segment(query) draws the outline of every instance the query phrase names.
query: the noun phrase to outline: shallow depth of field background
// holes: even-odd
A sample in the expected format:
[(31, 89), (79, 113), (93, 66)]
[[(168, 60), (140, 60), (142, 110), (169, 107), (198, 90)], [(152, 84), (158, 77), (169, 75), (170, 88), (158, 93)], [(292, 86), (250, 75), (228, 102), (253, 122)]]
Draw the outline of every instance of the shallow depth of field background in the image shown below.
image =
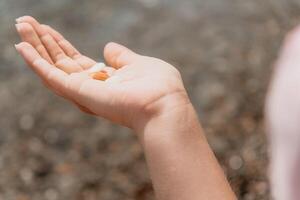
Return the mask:
[(267, 151), (267, 142), (263, 125), (263, 107), (266, 90), (272, 69), (285, 34), (300, 21), (300, 2), (296, 0), (254, 0), (250, 1), (238, 0), (122, 0), (118, 1), (106, 0), (0, 0), (0, 182), (0, 200), (64, 200), (68, 199), (83, 200), (128, 200), (132, 199), (147, 200), (154, 198), (142, 151), (133, 134), (128, 130), (112, 124), (104, 120), (85, 115), (70, 104), (49, 92), (26, 66), (13, 48), (14, 43), (19, 41), (14, 28), (14, 18), (26, 14), (35, 16), (42, 22), (53, 26), (61, 32), (85, 54), (97, 60), (102, 60), (102, 48), (108, 41), (116, 41), (124, 44), (140, 53), (161, 58), (173, 64), (181, 71), (187, 89), (206, 131), (207, 137), (226, 173), (237, 195), (243, 200), (270, 199), (267, 175), (268, 160)]

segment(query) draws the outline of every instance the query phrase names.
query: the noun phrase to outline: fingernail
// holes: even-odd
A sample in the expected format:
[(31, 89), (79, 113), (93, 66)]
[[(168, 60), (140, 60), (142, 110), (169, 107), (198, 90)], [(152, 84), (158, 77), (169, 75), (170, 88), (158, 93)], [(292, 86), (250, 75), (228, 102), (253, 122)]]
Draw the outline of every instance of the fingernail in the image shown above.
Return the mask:
[(15, 45), (16, 50), (19, 50), (19, 44), (15, 44), (14, 47)]
[(15, 24), (15, 26), (18, 32), (20, 31), (20, 25), (19, 24)]
[(23, 17), (20, 17), (14, 20), (18, 23), (21, 23)]

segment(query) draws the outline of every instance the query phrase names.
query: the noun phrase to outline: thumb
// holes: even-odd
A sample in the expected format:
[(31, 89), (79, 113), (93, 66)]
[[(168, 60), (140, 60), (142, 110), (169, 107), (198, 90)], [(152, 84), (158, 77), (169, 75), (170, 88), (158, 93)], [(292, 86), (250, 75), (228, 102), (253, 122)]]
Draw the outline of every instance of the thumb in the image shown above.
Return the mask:
[(104, 49), (104, 57), (107, 63), (108, 64), (112, 67), (113, 67), (117, 69), (130, 64), (134, 62), (139, 56), (139, 55), (135, 53), (126, 47), (116, 43), (111, 42), (107, 44)]

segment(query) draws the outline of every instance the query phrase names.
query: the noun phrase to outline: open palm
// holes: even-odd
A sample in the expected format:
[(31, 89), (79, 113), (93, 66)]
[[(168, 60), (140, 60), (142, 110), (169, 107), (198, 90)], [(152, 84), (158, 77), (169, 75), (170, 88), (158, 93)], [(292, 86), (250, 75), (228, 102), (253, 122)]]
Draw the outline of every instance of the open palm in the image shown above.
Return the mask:
[[(27, 16), (18, 19), (16, 27), (23, 41), (15, 46), (26, 61), (41, 78), (49, 88), (61, 96), (73, 102), (82, 110), (89, 113), (106, 118), (110, 120), (132, 128), (141, 121), (148, 117), (159, 112), (160, 104), (168, 102), (166, 107), (171, 108), (180, 104), (188, 102), (179, 72), (172, 66), (159, 59), (138, 55), (125, 47), (115, 43), (109, 43), (104, 49), (104, 57), (109, 67), (104, 68), (111, 76), (105, 81), (94, 80), (89, 73), (89, 69), (97, 63), (95, 61), (81, 54), (60, 34), (49, 26), (39, 24), (34, 18)], [(170, 101), (175, 96), (180, 96), (183, 101)]]

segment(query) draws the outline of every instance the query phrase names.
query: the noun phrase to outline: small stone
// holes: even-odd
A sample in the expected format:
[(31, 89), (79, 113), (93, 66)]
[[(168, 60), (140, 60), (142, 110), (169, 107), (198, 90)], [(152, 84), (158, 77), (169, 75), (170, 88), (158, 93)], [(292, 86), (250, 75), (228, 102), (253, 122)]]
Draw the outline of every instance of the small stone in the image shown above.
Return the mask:
[(26, 184), (30, 184), (32, 181), (33, 177), (33, 173), (30, 169), (26, 168), (23, 168), (19, 173), (19, 174), (21, 178)]
[(238, 170), (242, 167), (243, 163), (243, 161), (241, 157), (237, 155), (232, 156), (229, 160), (229, 164), (230, 168), (234, 170)]
[(29, 200), (30, 199), (29, 196), (28, 196), (24, 194), (21, 194), (17, 196), (16, 199), (17, 200)]
[(39, 139), (38, 138), (34, 138), (30, 140), (29, 143), (29, 148), (32, 152), (37, 153), (38, 153), (43, 149), (43, 145)]
[(33, 128), (35, 122), (33, 116), (29, 114), (26, 114), (22, 116), (21, 117), (19, 121), (20, 128), (23, 130), (29, 130)]
[(140, 1), (144, 6), (148, 8), (153, 8), (160, 4), (159, 0), (140, 0)]
[(47, 129), (44, 134), (44, 139), (45, 139), (47, 143), (51, 144), (55, 144), (59, 139), (59, 134), (57, 130), (55, 129)]
[(62, 164), (58, 164), (55, 168), (55, 171), (59, 173), (60, 174), (70, 174), (73, 170), (73, 166), (71, 164), (67, 163), (60, 163)]
[(255, 189), (259, 195), (263, 195), (267, 193), (268, 187), (267, 183), (265, 182), (260, 182), (255, 185)]
[(56, 190), (52, 189), (47, 189), (45, 192), (45, 196), (47, 200), (57, 200), (58, 198), (58, 192)]
[(246, 200), (254, 200), (255, 199), (255, 195), (251, 193), (247, 193), (247, 195), (246, 193), (243, 199)]
[(60, 187), (64, 190), (69, 190), (72, 186), (74, 183), (74, 177), (70, 176), (61, 176), (60, 179), (59, 187)]

